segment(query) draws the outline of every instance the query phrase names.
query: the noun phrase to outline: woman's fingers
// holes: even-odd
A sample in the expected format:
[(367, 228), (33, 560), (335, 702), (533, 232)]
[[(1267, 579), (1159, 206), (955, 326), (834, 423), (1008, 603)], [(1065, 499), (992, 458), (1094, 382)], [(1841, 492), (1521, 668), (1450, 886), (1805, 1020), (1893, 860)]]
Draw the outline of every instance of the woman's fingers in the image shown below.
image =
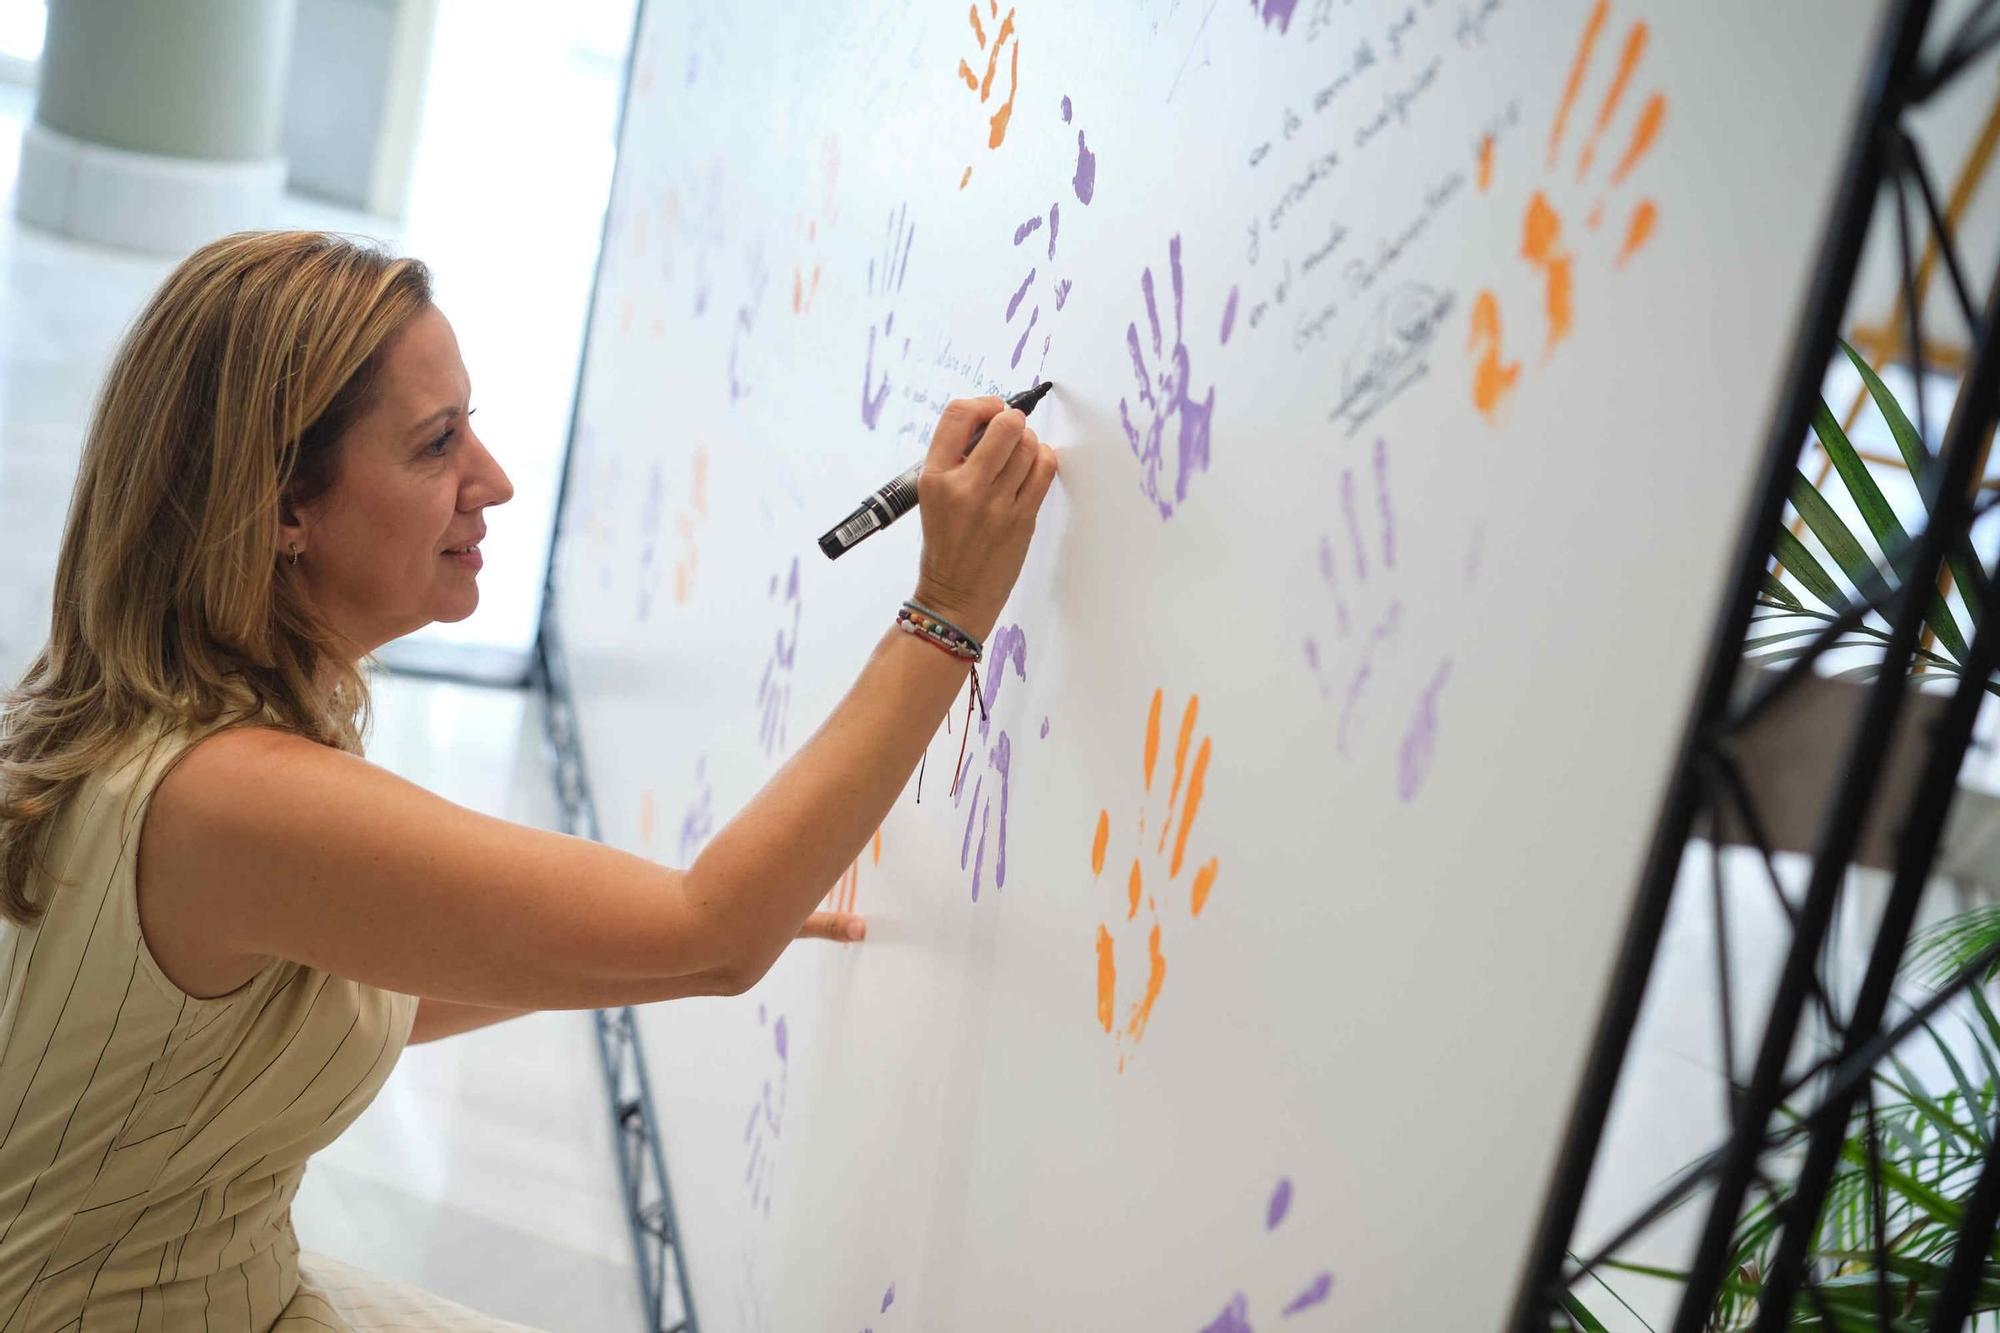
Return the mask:
[(1055, 450), (1049, 446), (1038, 442), (1034, 452), (1035, 456), (1018, 492), (1018, 498), (1026, 502), (1031, 514), (1038, 511), (1058, 472), (1058, 460)]
[(990, 484), (1002, 471), (1017, 449), (1023, 437), (1026, 420), (1025, 415), (1017, 409), (1010, 408), (998, 413), (988, 421), (983, 435), (974, 446), (966, 461), (971, 479)]
[(996, 495), (1010, 501), (1016, 498), (1022, 485), (1040, 453), (1040, 442), (1035, 432), (1024, 425), (1021, 439), (995, 478), (994, 487)]
[(958, 464), (974, 431), (1006, 410), (1004, 401), (996, 396), (951, 400), (940, 415), (926, 459), (926, 469), (941, 471), (949, 470)]
[(844, 942), (858, 941), (865, 938), (865, 920), (857, 913), (820, 911), (812, 913), (799, 929), (797, 937), (803, 939), (823, 939)]

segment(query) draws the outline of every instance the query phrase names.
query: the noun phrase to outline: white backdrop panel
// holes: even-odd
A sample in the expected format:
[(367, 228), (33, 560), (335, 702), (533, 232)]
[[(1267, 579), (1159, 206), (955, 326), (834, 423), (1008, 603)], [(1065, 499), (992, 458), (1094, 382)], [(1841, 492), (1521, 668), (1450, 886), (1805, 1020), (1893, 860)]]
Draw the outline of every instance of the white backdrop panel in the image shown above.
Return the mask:
[(911, 519), (829, 565), (813, 538), (919, 453), (946, 398), (1057, 381), (1033, 424), (1062, 450), (1062, 474), (983, 676), (990, 702), (951, 794), (962, 712), (841, 889), (871, 921), (865, 946), (795, 948), (748, 997), (649, 1009), (643, 1022), (704, 1329), (1259, 1328), (1294, 1309), (1300, 1327), (1491, 1327), (1511, 1296), (1724, 580), (1877, 22), (1870, 0), (1701, 3), (1319, 0), (904, 5), (851, 0), (803, 7), (651, 4), (642, 23), (580, 405), (556, 589), (605, 836), (682, 865), (836, 702), (913, 582), (920, 523)]

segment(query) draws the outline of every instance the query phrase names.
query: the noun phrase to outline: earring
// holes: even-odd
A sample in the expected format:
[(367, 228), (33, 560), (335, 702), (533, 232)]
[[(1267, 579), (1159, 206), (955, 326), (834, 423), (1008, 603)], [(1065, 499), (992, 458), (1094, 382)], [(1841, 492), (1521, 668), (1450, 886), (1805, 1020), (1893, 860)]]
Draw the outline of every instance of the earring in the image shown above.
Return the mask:
[(299, 560), (299, 551), (296, 543), (289, 544), (290, 556), (290, 566), (295, 568)]

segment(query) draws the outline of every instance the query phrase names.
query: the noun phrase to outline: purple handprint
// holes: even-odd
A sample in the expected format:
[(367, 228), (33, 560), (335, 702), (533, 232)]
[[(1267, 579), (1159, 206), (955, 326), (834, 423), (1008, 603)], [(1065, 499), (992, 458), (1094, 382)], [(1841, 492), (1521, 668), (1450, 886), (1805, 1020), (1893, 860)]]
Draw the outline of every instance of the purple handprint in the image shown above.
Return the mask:
[[(1184, 282), (1181, 260), (1181, 237), (1177, 232), (1169, 242), (1175, 337), (1171, 349), (1165, 349), (1152, 272), (1148, 266), (1141, 277), (1155, 370), (1149, 373), (1136, 322), (1128, 323), (1127, 342), (1138, 387), (1138, 400), (1145, 418), (1144, 430), (1134, 425), (1129, 401), (1120, 398), (1121, 419), (1131, 447), (1143, 467), (1142, 490), (1158, 508), (1163, 520), (1172, 517), (1176, 505), (1185, 501), (1192, 473), (1207, 470), (1214, 397), (1213, 386), (1199, 403), (1190, 392), (1189, 354), (1183, 335)], [(1163, 450), (1169, 423), (1175, 427), (1177, 467), (1171, 497), (1162, 493)]]
[[(794, 556), (783, 582), (779, 624), (774, 634), (774, 645), (760, 681), (757, 698), (761, 709), (759, 738), (766, 755), (775, 754), (784, 747), (786, 721), (801, 617), (799, 560)], [(774, 574), (770, 580), (769, 596), (780, 598), (781, 577)], [(790, 633), (788, 638), (783, 619), (785, 607), (790, 609)]]
[[(989, 776), (995, 781), (998, 804), (998, 827), (995, 848), (995, 888), (1004, 887), (1006, 876), (1006, 842), (1012, 748), (1010, 734), (1003, 728), (986, 751), (988, 766), (974, 785), (961, 845), (961, 869), (972, 868), (971, 900), (978, 901), (989, 829), (996, 795), (983, 790)], [(1026, 654), (1025, 634), (1017, 624), (997, 628), (989, 642), (986, 659), (987, 671), (982, 684), (977, 737), (985, 747), (991, 726), (991, 715), (1010, 662), (1017, 678), (1025, 680)], [(964, 801), (966, 776), (978, 755), (968, 754), (953, 786), (955, 810)], [(972, 830), (976, 821), (979, 829), (976, 852)]]
[[(1397, 650), (1405, 609), (1393, 586), (1396, 578), (1396, 536), (1385, 440), (1377, 438), (1372, 457), (1375, 540), (1369, 541), (1357, 502), (1354, 468), (1342, 469), (1339, 506), (1346, 533), (1344, 544), (1323, 533), (1317, 555), (1320, 576), (1332, 603), (1333, 643), (1324, 647), (1314, 634), (1304, 637), (1304, 656), (1324, 698), (1341, 698), (1335, 729), (1335, 749), (1344, 759), (1353, 760), (1363, 731), (1379, 658)], [(1398, 752), (1395, 783), (1400, 800), (1413, 801), (1428, 776), (1436, 746), (1438, 700), (1451, 672), (1448, 657), (1432, 671), (1410, 711)], [(1380, 606), (1365, 618), (1368, 626), (1348, 660), (1337, 669), (1327, 650), (1343, 648), (1355, 637), (1348, 598)], [(1397, 687), (1410, 676), (1408, 670), (1398, 670), (1390, 677)]]
[[(1061, 222), (1060, 203), (1052, 202), (1046, 213), (1029, 218), (1014, 230), (1013, 243), (1017, 248), (1045, 226), (1047, 230), (1046, 262), (1054, 265)], [(1078, 131), (1078, 164), (1071, 182), (1077, 200), (1087, 207), (1094, 192), (1095, 158), (1084, 144), (1083, 131)], [(1011, 326), (1017, 312), (1027, 300), (1039, 274), (1039, 266), (1032, 266), (1013, 292), (1006, 306), (1005, 321)], [(1029, 315), (1013, 349), (1009, 366), (1017, 368), (1042, 311), (1038, 298), (1029, 307)], [(1056, 279), (1052, 269), (1050, 277), (1052, 302), (1055, 311), (1061, 312), (1073, 286), (1067, 278)], [(1062, 100), (1062, 117), (1066, 123), (1072, 118), (1072, 102), (1066, 95)], [(1045, 332), (1041, 350), (1044, 364), (1053, 338)]]
[[(1255, 1333), (1249, 1318), (1249, 1301), (1245, 1293), (1238, 1289), (1213, 1320), (1203, 1326), (1200, 1333)], [(1331, 1272), (1322, 1270), (1281, 1309), (1281, 1316), (1288, 1317), (1323, 1303), (1331, 1293), (1335, 1281)], [(1265, 1228), (1267, 1233), (1275, 1231), (1285, 1219), (1289, 1211), (1293, 1190), (1290, 1178), (1280, 1178), (1266, 1207)]]
[[(758, 1097), (752, 1104), (743, 1137), (747, 1149), (745, 1179), (753, 1212), (768, 1218), (771, 1210), (771, 1189), (777, 1145), (782, 1129), (788, 1089), (788, 1036), (785, 1017), (780, 1014), (772, 1025), (772, 1045), (776, 1061), (775, 1081), (768, 1072), (762, 1081)], [(768, 1014), (760, 1002), (757, 1012), (759, 1028), (766, 1026)]]
[[(878, 260), (870, 260), (867, 277), (867, 289), (870, 295), (887, 297), (891, 306), (880, 326), (870, 325), (861, 397), (861, 419), (869, 430), (876, 428), (891, 387), (887, 369), (888, 341), (893, 332), (893, 300), (900, 292), (905, 277), (914, 235), (914, 225), (907, 219), (907, 204), (902, 204), (889, 215), (883, 251)], [(884, 365), (879, 384), (875, 380), (875, 358), (878, 336), (883, 344)], [(909, 338), (903, 339), (903, 353), (907, 357)]]
[(689, 865), (713, 832), (713, 789), (705, 774), (706, 756), (697, 760), (695, 779), (697, 786), (696, 794), (684, 811), (679, 832), (678, 848), (680, 863), (683, 867)]

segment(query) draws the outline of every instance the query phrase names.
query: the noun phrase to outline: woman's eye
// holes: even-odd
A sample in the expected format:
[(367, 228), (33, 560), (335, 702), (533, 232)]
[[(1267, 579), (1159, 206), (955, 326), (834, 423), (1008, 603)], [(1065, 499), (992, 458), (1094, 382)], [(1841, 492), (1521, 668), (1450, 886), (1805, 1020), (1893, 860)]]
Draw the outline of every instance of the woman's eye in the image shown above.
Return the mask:
[(427, 453), (434, 457), (442, 456), (445, 446), (455, 433), (455, 429), (449, 429), (444, 432), (427, 447)]

